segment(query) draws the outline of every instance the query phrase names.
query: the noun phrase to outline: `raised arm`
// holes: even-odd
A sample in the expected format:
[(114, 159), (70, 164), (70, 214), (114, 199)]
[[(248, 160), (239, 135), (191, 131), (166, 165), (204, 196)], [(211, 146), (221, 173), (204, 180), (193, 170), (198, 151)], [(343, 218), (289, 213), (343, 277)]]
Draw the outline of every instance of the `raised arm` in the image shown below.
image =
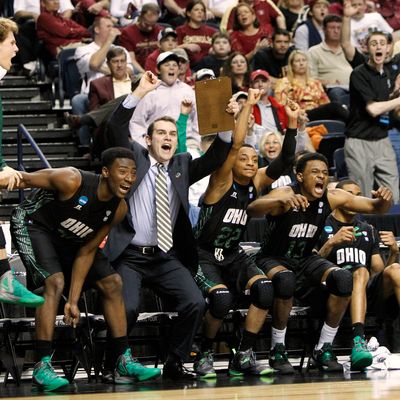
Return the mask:
[(343, 19), (341, 31), (341, 46), (345, 55), (347, 61), (351, 62), (354, 58), (356, 50), (355, 46), (351, 42), (351, 17), (357, 13), (357, 8), (353, 7), (350, 0), (345, 0), (343, 6)]
[(377, 213), (382, 214), (388, 211), (393, 203), (392, 192), (387, 188), (381, 187), (377, 190), (371, 192), (374, 198), (371, 199), (363, 196), (355, 196), (341, 189), (333, 189), (328, 192), (328, 200), (332, 209), (341, 208), (359, 213), (369, 214), (373, 214)]
[(129, 139), (129, 123), (136, 107), (142, 98), (148, 93), (157, 88), (161, 81), (151, 72), (147, 71), (141, 78), (138, 87), (123, 101), (120, 104), (114, 112), (107, 124), (107, 133), (113, 146), (120, 146), (130, 148)]

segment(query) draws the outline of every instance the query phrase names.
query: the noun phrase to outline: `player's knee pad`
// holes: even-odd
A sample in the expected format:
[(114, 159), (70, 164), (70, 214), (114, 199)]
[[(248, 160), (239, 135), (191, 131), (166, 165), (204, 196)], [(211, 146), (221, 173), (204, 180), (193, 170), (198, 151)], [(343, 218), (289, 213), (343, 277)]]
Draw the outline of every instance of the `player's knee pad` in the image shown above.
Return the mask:
[(208, 296), (209, 302), (209, 309), (210, 313), (214, 318), (219, 319), (223, 319), (233, 306), (234, 301), (234, 297), (230, 291), (226, 288), (220, 288), (214, 290), (210, 292)]
[(250, 289), (250, 297), (252, 304), (261, 309), (266, 310), (270, 308), (273, 302), (273, 287), (271, 281), (266, 278), (260, 278), (254, 281)]
[(329, 292), (334, 295), (341, 297), (351, 296), (353, 288), (353, 277), (350, 271), (342, 269), (337, 269), (330, 272), (326, 280), (326, 286)]
[(274, 291), (274, 295), (278, 298), (285, 299), (289, 299), (294, 296), (295, 284), (295, 276), (293, 272), (288, 270), (283, 270), (278, 272), (274, 275), (272, 279), (272, 283)]

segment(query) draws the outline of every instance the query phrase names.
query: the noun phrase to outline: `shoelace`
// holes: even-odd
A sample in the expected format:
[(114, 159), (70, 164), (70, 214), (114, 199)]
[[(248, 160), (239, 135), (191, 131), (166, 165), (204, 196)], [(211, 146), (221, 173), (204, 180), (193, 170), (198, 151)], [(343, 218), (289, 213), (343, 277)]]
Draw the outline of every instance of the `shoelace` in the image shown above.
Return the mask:
[(54, 369), (50, 363), (51, 362), (43, 362), (44, 366), (43, 370), (43, 374), (45, 378), (50, 378), (53, 380), (57, 378), (57, 375)]

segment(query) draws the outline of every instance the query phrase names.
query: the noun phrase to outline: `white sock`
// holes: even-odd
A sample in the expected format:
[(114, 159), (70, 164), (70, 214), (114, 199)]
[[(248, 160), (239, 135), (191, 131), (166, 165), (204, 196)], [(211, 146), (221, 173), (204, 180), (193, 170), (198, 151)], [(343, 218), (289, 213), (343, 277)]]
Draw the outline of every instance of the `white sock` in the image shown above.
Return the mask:
[(319, 341), (316, 347), (317, 350), (321, 349), (324, 343), (328, 343), (332, 344), (338, 330), (338, 327), (335, 328), (331, 327), (324, 322), (324, 324), (321, 330)]
[(285, 344), (285, 339), (286, 331), (287, 327), (282, 330), (277, 329), (273, 327), (272, 326), (271, 335), (271, 349), (273, 349), (277, 343), (281, 343)]

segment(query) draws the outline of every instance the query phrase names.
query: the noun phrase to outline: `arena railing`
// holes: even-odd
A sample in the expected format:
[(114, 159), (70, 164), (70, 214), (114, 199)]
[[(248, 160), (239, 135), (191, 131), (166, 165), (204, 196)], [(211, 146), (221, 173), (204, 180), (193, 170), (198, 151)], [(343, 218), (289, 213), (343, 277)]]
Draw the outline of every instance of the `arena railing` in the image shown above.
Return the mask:
[[(17, 156), (18, 170), (25, 171), (25, 168), (23, 158), (23, 139), (25, 138), (29, 143), (44, 166), (44, 168), (51, 168), (50, 164), (36, 142), (32, 136), (23, 124), (19, 124), (17, 132)], [(24, 190), (20, 188), (19, 193), (19, 199), (21, 202), (24, 198)]]

